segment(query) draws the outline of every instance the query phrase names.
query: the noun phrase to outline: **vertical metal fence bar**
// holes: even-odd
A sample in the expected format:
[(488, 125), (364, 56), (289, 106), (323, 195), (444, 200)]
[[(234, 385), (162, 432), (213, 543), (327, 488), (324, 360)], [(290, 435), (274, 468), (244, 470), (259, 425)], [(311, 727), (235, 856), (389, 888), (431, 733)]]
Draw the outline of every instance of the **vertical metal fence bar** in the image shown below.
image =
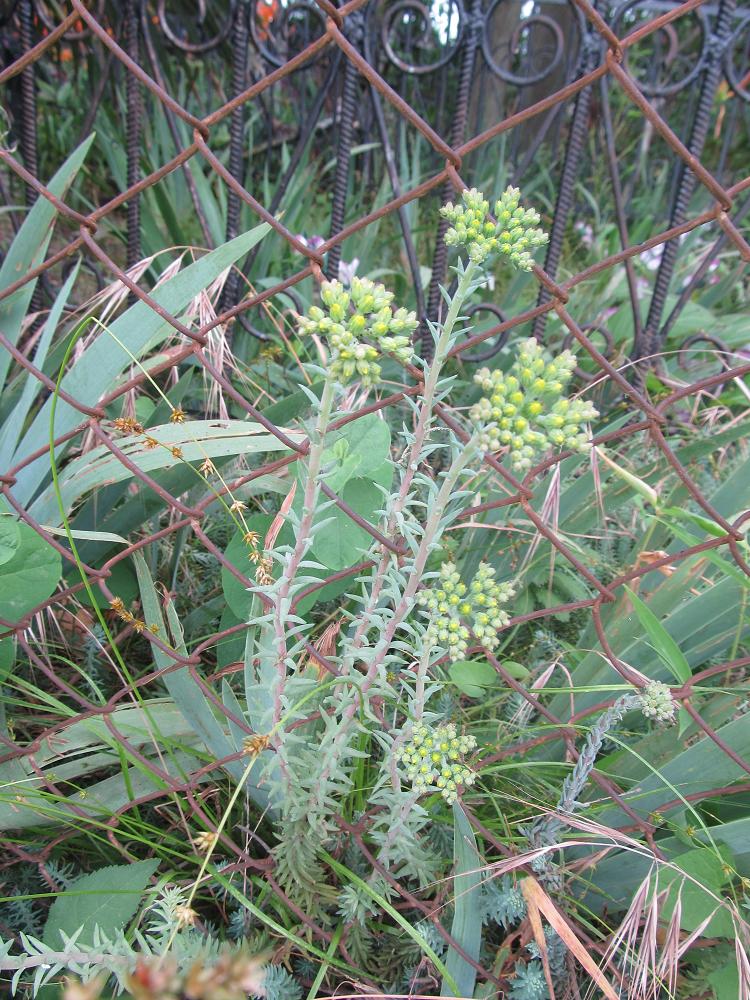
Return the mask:
[[(619, 167), (609, 95), (609, 82), (606, 78), (601, 81), (600, 89), (602, 104), (602, 121), (604, 129), (604, 141), (612, 187), (612, 192), (616, 219), (621, 245), (624, 249), (629, 243), (628, 225)], [(633, 318), (634, 343), (641, 337), (642, 324), (635, 269), (632, 259), (627, 259), (624, 263)]]
[[(141, 176), (140, 160), (141, 156), (141, 104), (140, 85), (133, 73), (126, 73), (127, 131), (126, 139), (127, 147), (127, 187), (137, 184)], [(130, 198), (127, 204), (127, 267), (130, 268), (141, 259), (140, 219), (140, 194)], [(134, 61), (139, 62), (140, 48), (140, 0), (127, 0), (125, 11), (125, 33), (126, 47), (128, 54)]]
[[(346, 212), (346, 206), (351, 168), (351, 153), (353, 142), (354, 121), (357, 109), (357, 95), (359, 88), (359, 72), (347, 58), (345, 62), (340, 111), (339, 130), (336, 154), (336, 165), (332, 200), (330, 234), (332, 236), (343, 228)], [(364, 27), (361, 16), (358, 12), (346, 21), (347, 38), (360, 49)], [(342, 255), (342, 245), (339, 243), (329, 251), (326, 263), (326, 270), (329, 280), (337, 279)]]
[[(249, 34), (248, 25), (249, 7), (246, 1), (242, 0), (236, 5), (232, 36), (232, 72), (231, 97), (234, 98), (245, 90), (247, 78)], [(246, 107), (243, 102), (232, 111), (230, 122), (229, 171), (240, 184), (244, 184), (245, 158), (245, 121)], [(227, 212), (226, 239), (230, 240), (238, 235), (242, 203), (238, 194), (230, 189), (227, 195)], [(233, 306), (237, 301), (240, 284), (240, 275), (236, 268), (232, 268), (228, 276), (221, 302), (221, 309)]]
[[(38, 173), (36, 75), (36, 64), (33, 62), (21, 71), (21, 119), (20, 142), (22, 156), (25, 167), (35, 178)], [(18, 11), (19, 21), (21, 48), (24, 53), (30, 50), (34, 45), (33, 34), (33, 7), (32, 0), (22, 0)], [(25, 192), (26, 204), (30, 207), (36, 201), (37, 195), (33, 188), (27, 184)]]
[[(575, 186), (588, 129), (593, 90), (592, 86), (588, 86), (579, 92), (575, 100), (573, 115), (567, 140), (563, 164), (544, 263), (544, 269), (551, 278), (555, 279), (560, 262), (566, 228), (575, 197)], [(594, 67), (601, 51), (601, 37), (587, 22), (581, 42), (581, 54), (576, 78), (584, 76)], [(538, 340), (543, 342), (548, 313), (543, 313), (534, 320), (532, 334)], [(538, 306), (550, 302), (550, 293), (542, 286), (537, 300)]]
[[(481, 0), (472, 0), (468, 10), (468, 23), (466, 37), (463, 47), (461, 66), (449, 142), (455, 148), (464, 140), (477, 55), (481, 33), (485, 25)], [(448, 249), (443, 238), (448, 228), (448, 222), (441, 217), (437, 228), (435, 248), (432, 263), (432, 272), (427, 297), (426, 316), (421, 318), (419, 331), (422, 357), (427, 361), (432, 360), (434, 344), (426, 320), (437, 321), (439, 314), (441, 300), (440, 287), (445, 281), (447, 271)], [(455, 193), (451, 184), (447, 183), (440, 192), (441, 204), (445, 204)]]
[[(720, 0), (714, 31), (706, 35), (704, 56), (705, 62), (697, 107), (692, 121), (687, 147), (693, 156), (700, 158), (707, 137), (715, 94), (721, 77), (724, 52), (731, 35), (732, 18), (736, 5), (736, 0)], [(637, 360), (653, 356), (661, 347), (660, 327), (679, 249), (679, 240), (674, 239), (665, 242), (645, 325), (640, 337), (634, 345), (633, 358)], [(678, 185), (670, 216), (668, 228), (678, 226), (687, 219), (690, 200), (696, 184), (696, 176), (684, 162), (680, 160), (678, 168)]]

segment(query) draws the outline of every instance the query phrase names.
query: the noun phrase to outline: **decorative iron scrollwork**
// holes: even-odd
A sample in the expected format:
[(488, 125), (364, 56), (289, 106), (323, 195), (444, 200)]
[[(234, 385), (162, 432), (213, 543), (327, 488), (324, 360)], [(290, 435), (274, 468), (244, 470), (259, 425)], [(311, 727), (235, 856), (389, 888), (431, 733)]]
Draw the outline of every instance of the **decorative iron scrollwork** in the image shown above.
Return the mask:
[[(225, 0), (221, 3), (208, 3), (204, 0), (196, 0), (192, 16), (186, 19), (184, 5), (180, 5), (180, 13), (177, 18), (168, 9), (171, 5), (168, 0), (158, 0), (158, 21), (162, 32), (176, 48), (194, 55), (205, 53), (216, 48), (227, 39), (233, 22), (236, 4), (236, 0)], [(217, 14), (217, 9), (227, 8), (224, 14)], [(192, 40), (196, 35), (198, 40)]]
[[(704, 68), (706, 44), (709, 30), (704, 12), (697, 8), (675, 21), (664, 25), (645, 39), (626, 49), (625, 65), (646, 96), (664, 98), (678, 93), (695, 81)], [(617, 9), (612, 20), (613, 31), (620, 35), (626, 35), (645, 21), (653, 20), (655, 13), (653, 5), (646, 0), (630, 0)]]
[(492, 72), (506, 83), (518, 87), (524, 87), (539, 83), (552, 74), (560, 64), (565, 52), (566, 41), (559, 22), (546, 14), (535, 12), (523, 17), (508, 36), (502, 63), (493, 50), (494, 35), (493, 20), (507, 0), (493, 0), (485, 16), (482, 38), (482, 49), (486, 63)]
[[(70, 14), (70, 4), (57, 0), (34, 0), (34, 12), (40, 23), (49, 31), (53, 30), (65, 16)], [(105, 0), (87, 0), (86, 7), (91, 10), (99, 23), (103, 23), (105, 19)], [(63, 37), (68, 41), (76, 41), (85, 38), (89, 33), (89, 27), (81, 20), (81, 25), (66, 33)]]
[[(289, 2), (282, 0), (253, 0), (250, 6), (250, 31), (254, 42), (264, 59), (272, 65), (279, 67), (301, 52), (325, 32), (325, 15), (316, 4), (307, 0), (293, 0)], [(304, 66), (309, 66), (320, 58), (319, 54), (311, 58)]]
[(420, 75), (431, 73), (450, 62), (462, 43), (466, 19), (465, 11), (459, 0), (439, 0), (431, 6), (416, 0), (401, 0), (385, 10), (380, 29), (380, 35), (386, 55), (393, 64), (407, 74)]

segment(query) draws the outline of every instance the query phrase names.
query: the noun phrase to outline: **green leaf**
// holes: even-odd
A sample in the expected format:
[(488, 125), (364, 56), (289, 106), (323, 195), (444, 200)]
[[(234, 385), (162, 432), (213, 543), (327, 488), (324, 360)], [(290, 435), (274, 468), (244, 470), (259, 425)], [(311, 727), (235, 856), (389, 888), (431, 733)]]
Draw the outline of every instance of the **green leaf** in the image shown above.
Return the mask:
[[(28, 372), (23, 375), (23, 386), (18, 401), (0, 428), (0, 468), (7, 468), (16, 447), (23, 434), (29, 412), (40, 388), (39, 381)], [(79, 272), (80, 262), (76, 263), (57, 296), (44, 324), (34, 353), (33, 362), (37, 369), (43, 370), (48, 350)]]
[(715, 1000), (726, 1000), (731, 997), (740, 997), (739, 971), (736, 960), (732, 961), (707, 975), (707, 983), (712, 987)]
[[(228, 605), (239, 621), (247, 622), (251, 616), (252, 594), (226, 567), (222, 566), (221, 574), (222, 588)], [(330, 601), (342, 595), (351, 587), (352, 581), (346, 578), (325, 585), (312, 593), (297, 604), (297, 613), (304, 616), (316, 603)], [(237, 532), (231, 540), (224, 553), (226, 559), (242, 573), (253, 580), (255, 567), (248, 557), (248, 547), (241, 532)], [(270, 515), (257, 514), (246, 518), (248, 529), (259, 533), (261, 545), (273, 519)], [(290, 524), (285, 524), (279, 533), (276, 546), (293, 545), (293, 532)], [(328, 569), (317, 569), (313, 567), (306, 567), (305, 576), (323, 580), (328, 573)], [(276, 579), (280, 571), (279, 563), (274, 563), (272, 574)]]
[(483, 696), (486, 688), (497, 684), (499, 680), (498, 674), (488, 662), (460, 660), (451, 665), (448, 672), (451, 680), (463, 693), (472, 698), (479, 698)]
[(112, 937), (122, 930), (137, 910), (150, 877), (159, 865), (157, 860), (144, 860), (120, 866), (110, 866), (82, 876), (76, 880), (71, 888), (56, 898), (50, 909), (43, 936), (45, 943), (54, 948), (60, 948), (64, 942), (60, 932), (70, 936), (83, 926), (84, 930), (78, 940), (82, 944), (92, 944), (94, 929), (97, 925), (106, 936)]
[[(195, 420), (179, 424), (170, 423), (148, 428), (148, 436), (159, 442), (159, 447), (148, 447), (142, 435), (132, 435), (118, 439), (117, 445), (136, 467), (148, 474), (181, 466), (188, 462), (200, 464), (207, 458), (215, 459), (230, 456), (251, 456), (266, 452), (285, 451), (286, 447), (257, 423), (246, 421)], [(134, 473), (106, 447), (98, 447), (67, 464), (59, 479), (59, 487), (65, 509), (70, 510), (83, 495), (103, 486), (131, 479)], [(30, 511), (41, 523), (60, 522), (59, 504), (54, 490), (51, 486), (30, 506)], [(197, 469), (194, 474), (194, 485), (202, 484)], [(172, 453), (173, 446), (179, 449), (179, 457)]]
[(391, 435), (387, 423), (376, 414), (372, 413), (364, 416), (327, 436), (323, 460), (323, 468), (328, 471), (325, 483), (338, 494), (350, 479), (357, 478), (372, 479), (390, 456)]
[[(450, 935), (471, 959), (478, 963), (481, 946), (482, 922), (479, 895), (483, 879), (482, 870), (483, 864), (478, 852), (474, 833), (470, 824), (458, 803), (453, 803), (454, 827), (454, 915)], [(476, 969), (450, 945), (445, 960), (446, 969), (458, 987), (458, 993), (454, 992), (453, 985), (446, 976), (443, 980), (441, 996), (456, 996), (469, 998), (473, 996), (476, 983)]]
[(523, 665), (514, 661), (505, 661), (501, 664), (508, 674), (515, 679), (524, 680), (528, 678), (530, 674), (529, 670)]
[[(196, 735), (211, 751), (218, 758), (229, 757), (232, 752), (232, 747), (200, 687), (191, 677), (188, 668), (182, 667), (176, 670), (171, 670), (164, 675), (165, 686), (188, 722), (192, 725)], [(142, 553), (138, 551), (133, 554), (140, 591), (144, 617), (148, 626), (158, 629), (158, 635), (165, 641), (167, 632), (154, 582)], [(170, 628), (174, 637), (176, 652), (183, 656), (187, 654), (178, 620), (171, 601), (167, 606)], [(154, 645), (153, 649), (154, 661), (159, 669), (174, 667), (174, 658)], [(240, 777), (245, 769), (236, 761), (226, 766), (235, 777)]]
[(61, 556), (52, 546), (25, 523), (18, 523), (19, 544), (12, 557), (0, 567), (0, 618), (10, 621), (18, 621), (36, 606), (46, 600), (54, 591), (62, 572)]
[(0, 683), (2, 683), (9, 674), (13, 666), (15, 659), (15, 636), (11, 635), (0, 639)]
[(704, 516), (678, 508), (670, 507), (661, 510), (660, 513), (666, 517), (666, 515), (691, 522), (701, 528), (707, 533), (715, 537), (722, 537), (725, 533), (724, 529), (714, 521)]
[(8, 515), (0, 515), (0, 567), (12, 559), (18, 549), (20, 542), (20, 533), (18, 524), (12, 516)]
[[(644, 817), (653, 811), (668, 812), (683, 806), (678, 801), (666, 811), (665, 804), (680, 796), (692, 796), (696, 802), (700, 793), (730, 784), (745, 774), (742, 766), (729, 757), (723, 748), (707, 736), (688, 747), (638, 782), (637, 786), (623, 797), (633, 810)], [(743, 760), (750, 755), (750, 725), (747, 716), (741, 716), (716, 729), (718, 737)], [(601, 825), (617, 827), (629, 821), (619, 806), (611, 805), (597, 817)]]
[(733, 937), (734, 925), (729, 911), (718, 902), (724, 897), (722, 891), (728, 880), (721, 861), (713, 852), (703, 848), (698, 848), (686, 852), (673, 859), (679, 871), (672, 869), (662, 869), (658, 882), (658, 891), (668, 888), (668, 894), (661, 911), (662, 919), (667, 923), (671, 917), (679, 895), (681, 904), (680, 927), (687, 932), (695, 930), (710, 914), (714, 915), (702, 933), (708, 937)]
[[(605, 905), (611, 910), (625, 910), (642, 880), (647, 876), (652, 865), (652, 858), (647, 852), (639, 853), (628, 850), (616, 852), (607, 856), (594, 869), (593, 880), (600, 894), (591, 894), (586, 901), (598, 913)], [(691, 838), (690, 847), (697, 842), (707, 845), (717, 844), (720, 851), (726, 851), (732, 856), (734, 869), (742, 876), (750, 877), (750, 816), (702, 830), (698, 829)], [(667, 837), (659, 841), (659, 847), (668, 860), (675, 860), (685, 849), (685, 832), (675, 829), (675, 836)]]
[[(311, 548), (312, 555), (330, 570), (337, 571), (357, 563), (363, 559), (373, 544), (373, 537), (337, 505), (327, 509), (322, 516), (331, 521), (315, 534)], [(383, 495), (376, 485), (367, 479), (357, 478), (349, 481), (340, 494), (342, 500), (364, 519), (375, 526), (379, 518), (378, 512), (383, 506)]]
[[(0, 830), (21, 830), (30, 828), (63, 826), (85, 829), (88, 822), (81, 816), (110, 816), (136, 798), (150, 794), (156, 789), (169, 794), (169, 786), (151, 770), (147, 770), (140, 763), (86, 787), (85, 800), (76, 793), (67, 798), (54, 796), (30, 784), (37, 779), (21, 772), (9, 773), (3, 769), (0, 785)], [(205, 764), (205, 758), (199, 758), (193, 753), (173, 751), (167, 756), (163, 751), (155, 763), (177, 781), (184, 781), (185, 776)], [(105, 762), (118, 765), (120, 761), (112, 758)], [(19, 804), (17, 795), (22, 795), (23, 802)], [(7, 763), (18, 765), (19, 761), (15, 760)]]
[[(152, 350), (173, 332), (173, 327), (159, 316), (147, 302), (138, 301), (112, 323), (107, 331), (102, 330), (64, 376), (60, 387), (76, 399), (95, 403), (132, 364), (132, 359)], [(217, 279), (219, 275), (254, 247), (269, 230), (268, 224), (264, 223), (210, 252), (176, 274), (153, 291), (152, 299), (174, 316), (179, 316), (195, 296)], [(48, 399), (35, 418), (14, 457), (14, 463), (48, 444), (51, 401)], [(27, 503), (48, 472), (49, 456), (45, 454), (19, 471), (14, 493), (19, 503)], [(60, 397), (57, 404), (54, 434), (59, 436), (74, 428), (80, 422), (81, 414)]]
[(625, 587), (639, 621), (646, 632), (655, 650), (678, 682), (685, 683), (691, 678), (691, 670), (686, 658), (675, 641), (651, 610), (633, 591)]
[[(122, 561), (114, 565), (106, 582), (109, 589), (129, 607), (138, 593), (138, 586), (135, 574), (129, 562)], [(108, 607), (108, 601), (105, 595), (101, 590), (98, 583), (92, 583), (92, 590), (100, 608)], [(85, 589), (77, 593), (78, 600), (83, 604), (89, 607), (93, 606), (87, 591)], [(78, 582), (72, 574), (70, 582)]]
[[(51, 236), (57, 210), (47, 198), (39, 197), (25, 218), (6, 255), (0, 270), (0, 289), (5, 289), (27, 272), (43, 262)], [(38, 278), (27, 283), (0, 304), (0, 327), (12, 344), (16, 345)], [(62, 197), (79, 170), (94, 139), (93, 132), (67, 159), (46, 186), (56, 197)], [(12, 356), (6, 351), (0, 353), (0, 391), (4, 385)]]
[[(222, 589), (228, 605), (237, 620), (247, 622), (249, 618), (252, 601), (252, 593), (222, 564), (221, 573)], [(252, 580), (254, 576), (255, 568), (249, 557), (250, 550), (243, 538), (243, 532), (238, 531), (231, 539), (224, 553), (225, 559), (245, 576)], [(245, 518), (248, 530), (257, 532), (260, 538), (259, 549), (273, 519), (272, 515), (255, 514)]]
[[(448, 671), (451, 681), (466, 695), (473, 698), (479, 698), (483, 696), (486, 688), (495, 686), (501, 683), (501, 679), (494, 667), (485, 661), (471, 661), (461, 660), (451, 665)], [(529, 676), (529, 670), (522, 665), (513, 661), (505, 661), (502, 666), (513, 678), (523, 680)]]

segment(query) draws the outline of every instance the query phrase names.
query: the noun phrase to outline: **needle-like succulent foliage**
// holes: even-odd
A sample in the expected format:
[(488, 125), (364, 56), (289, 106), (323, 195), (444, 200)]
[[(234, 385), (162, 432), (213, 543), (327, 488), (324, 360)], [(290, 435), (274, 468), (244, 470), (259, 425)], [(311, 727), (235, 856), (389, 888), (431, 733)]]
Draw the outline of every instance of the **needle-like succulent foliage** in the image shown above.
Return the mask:
[(446, 204), (440, 212), (452, 224), (444, 239), (447, 245), (465, 246), (471, 259), (481, 264), (492, 254), (497, 252), (507, 256), (511, 263), (523, 270), (531, 270), (533, 266), (532, 250), (547, 243), (549, 238), (538, 226), (540, 215), (533, 209), (525, 209), (520, 206), (520, 190), (509, 186), (494, 206), (495, 221), (490, 217), (489, 203), (477, 189), (465, 190), (462, 194), (463, 205)]
[(402, 308), (392, 309), (393, 294), (383, 286), (368, 279), (355, 277), (348, 291), (340, 281), (324, 282), (321, 288), (322, 306), (311, 306), (307, 317), (299, 317), (302, 333), (317, 334), (325, 337), (332, 352), (328, 367), (331, 377), (343, 384), (359, 376), (364, 386), (375, 386), (381, 377), (381, 369), (378, 360), (383, 354), (391, 354), (407, 364), (413, 358), (412, 335), (418, 324), (415, 313)]
[(548, 358), (536, 340), (528, 339), (521, 343), (516, 359), (508, 372), (483, 368), (476, 373), (474, 379), (486, 393), (471, 409), (470, 416), (479, 431), (480, 446), (489, 453), (508, 448), (514, 470), (524, 471), (530, 468), (534, 459), (550, 448), (566, 448), (580, 452), (587, 447), (589, 438), (582, 425), (598, 416), (598, 412), (590, 401), (568, 399), (564, 394), (576, 363), (575, 354), (566, 350), (555, 358)]

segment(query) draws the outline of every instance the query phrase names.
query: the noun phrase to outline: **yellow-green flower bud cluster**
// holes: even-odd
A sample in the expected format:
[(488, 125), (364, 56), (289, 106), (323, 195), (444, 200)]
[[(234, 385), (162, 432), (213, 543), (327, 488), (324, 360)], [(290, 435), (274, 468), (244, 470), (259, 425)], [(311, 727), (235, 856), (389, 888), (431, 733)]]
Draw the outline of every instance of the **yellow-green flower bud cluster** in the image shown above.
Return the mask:
[(321, 297), (324, 308), (313, 306), (306, 317), (299, 317), (302, 333), (318, 334), (326, 338), (332, 351), (329, 366), (330, 374), (340, 382), (345, 383), (358, 376), (364, 385), (371, 386), (377, 383), (382, 373), (377, 359), (384, 353), (390, 353), (408, 364), (413, 358), (412, 335), (418, 324), (415, 313), (402, 308), (394, 310), (391, 305), (394, 294), (369, 279), (354, 277), (349, 291), (338, 281), (324, 282), (321, 288)]
[(417, 600), (429, 616), (426, 638), (446, 648), (450, 660), (455, 663), (465, 655), (471, 634), (488, 649), (494, 649), (499, 641), (497, 633), (507, 625), (510, 616), (502, 608), (516, 593), (510, 583), (499, 583), (494, 579), (495, 570), (486, 563), (481, 563), (469, 588), (460, 580), (460, 576), (454, 564), (448, 561), (441, 566), (438, 586), (421, 591)]
[(463, 205), (448, 204), (441, 209), (441, 214), (452, 224), (445, 237), (446, 244), (465, 246), (471, 259), (480, 264), (495, 251), (508, 257), (511, 263), (523, 270), (531, 270), (534, 262), (530, 251), (548, 242), (548, 236), (538, 226), (541, 216), (533, 209), (523, 209), (520, 205), (520, 189), (509, 186), (495, 205), (495, 222), (490, 218), (488, 202), (477, 189), (465, 190), (462, 194)]
[(676, 707), (669, 686), (659, 681), (651, 681), (643, 690), (640, 695), (641, 699), (641, 711), (646, 718), (653, 719), (660, 723), (666, 724), (674, 722)]
[(457, 735), (456, 725), (445, 722), (432, 729), (422, 723), (416, 727), (409, 741), (395, 751), (395, 757), (404, 767), (407, 777), (416, 791), (423, 793), (435, 789), (439, 790), (447, 802), (451, 803), (456, 800), (458, 788), (472, 785), (477, 775), (461, 760), (463, 756), (476, 748), (476, 741), (473, 736)]
[(476, 372), (474, 380), (487, 394), (471, 408), (470, 417), (479, 430), (480, 448), (489, 453), (506, 447), (509, 451), (513, 468), (520, 471), (528, 470), (536, 456), (551, 447), (564, 447), (574, 451), (585, 450), (589, 438), (582, 425), (598, 416), (598, 412), (589, 401), (567, 399), (563, 394), (577, 361), (571, 351), (564, 351), (554, 359), (546, 360), (542, 349), (534, 338), (521, 343), (517, 357), (508, 373), (483, 368)]

